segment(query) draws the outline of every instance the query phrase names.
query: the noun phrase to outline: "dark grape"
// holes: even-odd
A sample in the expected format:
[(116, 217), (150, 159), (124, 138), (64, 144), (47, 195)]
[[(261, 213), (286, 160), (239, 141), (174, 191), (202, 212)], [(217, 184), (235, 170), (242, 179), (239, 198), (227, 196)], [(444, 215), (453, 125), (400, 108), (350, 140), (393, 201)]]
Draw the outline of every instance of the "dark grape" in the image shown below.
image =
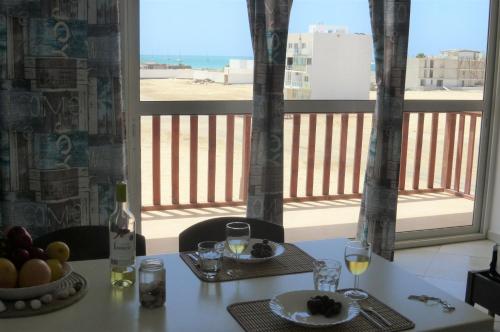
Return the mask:
[(320, 297), (319, 295), (308, 299), (307, 306), (310, 313), (312, 315), (320, 314), (328, 318), (335, 316), (341, 312), (342, 304), (332, 299), (325, 295)]

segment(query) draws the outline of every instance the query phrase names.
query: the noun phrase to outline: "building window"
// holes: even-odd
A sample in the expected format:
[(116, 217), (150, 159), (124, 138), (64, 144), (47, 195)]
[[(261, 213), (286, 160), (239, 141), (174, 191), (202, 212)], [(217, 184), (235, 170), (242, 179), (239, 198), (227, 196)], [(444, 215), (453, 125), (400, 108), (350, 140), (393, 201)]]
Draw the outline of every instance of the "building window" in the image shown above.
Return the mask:
[(293, 43), (288, 43), (288, 48), (291, 48), (289, 49), (293, 48)]
[(294, 43), (294, 48), (296, 49), (300, 48), (298, 46), (298, 43)]
[(429, 72), (429, 77), (432, 78), (433, 78), (433, 72), (432, 68)]
[(293, 59), (292, 57), (288, 57), (287, 60), (287, 66), (292, 66), (293, 64)]
[(307, 82), (308, 82), (308, 76), (304, 76), (304, 81)]
[(307, 58), (307, 65), (312, 65), (312, 58)]
[(425, 79), (421, 79), (420, 82), (420, 86), (425, 86)]
[(306, 48), (306, 43), (302, 43), (302, 47), (303, 49)]
[(434, 66), (434, 60), (430, 60), (430, 68), (433, 68)]

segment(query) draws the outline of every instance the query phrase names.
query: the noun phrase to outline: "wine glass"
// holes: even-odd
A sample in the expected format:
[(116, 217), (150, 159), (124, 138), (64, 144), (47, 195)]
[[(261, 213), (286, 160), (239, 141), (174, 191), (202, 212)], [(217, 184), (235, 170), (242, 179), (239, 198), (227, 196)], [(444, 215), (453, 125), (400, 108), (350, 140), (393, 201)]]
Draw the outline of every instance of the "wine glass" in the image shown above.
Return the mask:
[[(239, 258), (241, 253), (245, 251), (245, 250), (249, 244), (250, 238), (250, 224), (243, 222), (231, 222), (226, 225), (226, 246), (236, 257), (236, 264), (239, 265)], [(238, 274), (242, 271), (238, 268), (235, 269), (229, 270), (228, 269), (227, 274), (232, 275)]]
[(350, 273), (354, 275), (354, 285), (353, 289), (345, 292), (344, 295), (354, 300), (360, 300), (365, 299), (369, 296), (367, 293), (359, 289), (359, 276), (365, 272), (370, 264), (372, 248), (370, 244), (364, 241), (354, 240), (348, 242), (345, 247), (345, 252), (344, 256), (346, 265)]

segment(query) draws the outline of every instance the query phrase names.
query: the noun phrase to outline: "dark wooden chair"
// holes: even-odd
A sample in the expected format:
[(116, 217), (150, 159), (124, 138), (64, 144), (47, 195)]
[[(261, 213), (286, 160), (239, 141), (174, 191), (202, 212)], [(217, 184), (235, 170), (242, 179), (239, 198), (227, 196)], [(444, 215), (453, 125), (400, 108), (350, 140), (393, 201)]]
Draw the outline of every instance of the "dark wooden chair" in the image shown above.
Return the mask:
[[(109, 257), (109, 235), (108, 226), (80, 226), (78, 227), (71, 227), (55, 231), (44, 235), (34, 240), (34, 246), (45, 249), (50, 242), (59, 241), (64, 241), (69, 247), (71, 252), (69, 261), (74, 261), (98, 259), (104, 259)], [(136, 256), (142, 256), (146, 255), (146, 250), (145, 237), (136, 233)]]
[(268, 239), (272, 241), (281, 243), (284, 242), (284, 230), (282, 226), (270, 223), (262, 220), (242, 217), (221, 217), (206, 220), (191, 226), (179, 234), (179, 252), (196, 250), (199, 242), (208, 240), (217, 241), (221, 241), (225, 240), (225, 227), (228, 222), (247, 222), (250, 226), (252, 238)]

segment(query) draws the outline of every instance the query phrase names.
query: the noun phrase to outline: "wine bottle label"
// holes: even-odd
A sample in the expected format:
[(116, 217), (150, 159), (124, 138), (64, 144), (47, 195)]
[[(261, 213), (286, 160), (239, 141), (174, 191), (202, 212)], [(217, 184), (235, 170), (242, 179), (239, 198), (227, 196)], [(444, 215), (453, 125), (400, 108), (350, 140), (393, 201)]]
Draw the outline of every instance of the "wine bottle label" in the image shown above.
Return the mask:
[(110, 232), (110, 256), (111, 264), (117, 266), (129, 266), (134, 264), (135, 258), (135, 246), (134, 235), (133, 233), (121, 234), (113, 232)]

